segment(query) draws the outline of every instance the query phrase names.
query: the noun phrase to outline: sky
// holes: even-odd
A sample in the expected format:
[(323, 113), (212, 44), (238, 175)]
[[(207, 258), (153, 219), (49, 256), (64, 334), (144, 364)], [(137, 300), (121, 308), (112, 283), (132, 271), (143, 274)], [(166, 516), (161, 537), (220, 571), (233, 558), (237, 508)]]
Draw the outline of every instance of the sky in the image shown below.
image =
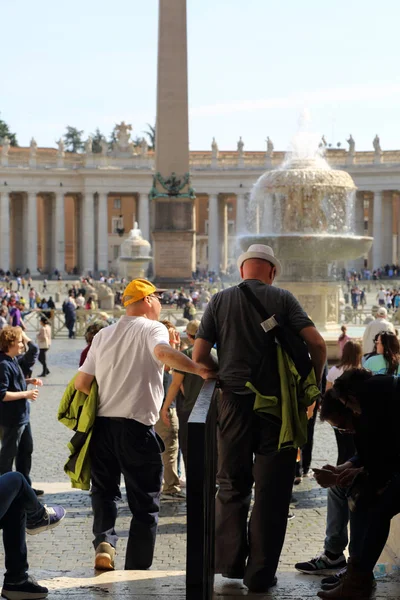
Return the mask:
[[(190, 149), (209, 150), (214, 136), (221, 151), (235, 149), (240, 135), (247, 150), (265, 150), (268, 135), (277, 150), (286, 150), (298, 126), (299, 115), (306, 109), (311, 116), (310, 130), (323, 134), (332, 146), (348, 147), (346, 140), (352, 133), (357, 150), (372, 150), (372, 140), (378, 133), (383, 150), (400, 149), (400, 94), (399, 41), (400, 3), (396, 0), (336, 0), (332, 2), (317, 0), (187, 0), (188, 32)], [(98, 127), (107, 137), (116, 123), (124, 120), (133, 125), (133, 136), (142, 136), (147, 123), (155, 123), (157, 51), (158, 0), (70, 0), (63, 2), (47, 0), (0, 0), (0, 18), (2, 23), (0, 65), (0, 117), (6, 121), (23, 147), (34, 137), (40, 147), (54, 147), (68, 124), (84, 131), (86, 137)]]

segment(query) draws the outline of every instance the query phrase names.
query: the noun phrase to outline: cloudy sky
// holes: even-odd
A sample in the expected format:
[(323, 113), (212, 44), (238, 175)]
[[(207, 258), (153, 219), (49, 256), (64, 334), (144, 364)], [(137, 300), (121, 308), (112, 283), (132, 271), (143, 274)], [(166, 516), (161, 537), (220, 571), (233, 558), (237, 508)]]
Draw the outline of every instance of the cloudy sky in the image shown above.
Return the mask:
[[(190, 147), (195, 150), (208, 150), (214, 135), (221, 149), (235, 149), (238, 138), (242, 135), (246, 150), (264, 150), (267, 135), (273, 140), (276, 150), (286, 150), (297, 127), (299, 115), (305, 108), (312, 115), (312, 130), (323, 134), (334, 147), (338, 143), (347, 148), (346, 139), (352, 133), (358, 150), (372, 150), (372, 140), (378, 132), (383, 150), (400, 148), (400, 95), (399, 40), (400, 4), (395, 0), (336, 0), (330, 3), (319, 0), (288, 0), (278, 3), (271, 0), (188, 0)], [(155, 122), (158, 0), (70, 0), (60, 3), (48, 0), (0, 0), (2, 27), (1, 42), (0, 115), (17, 134), (20, 145), (27, 145), (33, 135), (40, 146), (53, 146), (68, 124), (84, 130), (86, 137), (98, 127), (108, 136), (115, 123), (124, 120), (133, 125), (133, 135), (142, 135), (147, 123)]]

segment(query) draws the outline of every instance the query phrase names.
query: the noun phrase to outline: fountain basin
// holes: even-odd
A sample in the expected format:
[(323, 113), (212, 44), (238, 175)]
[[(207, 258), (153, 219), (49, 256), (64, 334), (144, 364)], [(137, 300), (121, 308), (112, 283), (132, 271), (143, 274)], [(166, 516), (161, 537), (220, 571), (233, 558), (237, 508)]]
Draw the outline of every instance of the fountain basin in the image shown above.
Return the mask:
[(240, 247), (245, 252), (251, 244), (263, 244), (271, 246), (278, 259), (284, 261), (304, 261), (312, 263), (325, 261), (325, 262), (353, 260), (367, 254), (371, 247), (373, 242), (373, 237), (339, 234), (315, 233), (280, 233), (278, 234), (248, 234), (239, 238)]

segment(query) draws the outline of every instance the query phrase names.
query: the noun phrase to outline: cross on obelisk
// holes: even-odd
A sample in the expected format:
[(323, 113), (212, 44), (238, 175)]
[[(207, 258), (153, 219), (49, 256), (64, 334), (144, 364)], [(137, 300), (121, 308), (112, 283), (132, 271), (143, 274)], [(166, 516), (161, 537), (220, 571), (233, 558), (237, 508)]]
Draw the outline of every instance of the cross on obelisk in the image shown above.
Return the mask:
[(195, 269), (195, 247), (194, 191), (190, 187), (189, 164), (188, 102), (187, 47), (186, 0), (159, 0), (159, 21), (157, 97), (156, 146), (156, 167), (150, 198), (152, 205), (155, 274), (157, 280), (183, 281), (191, 278), (192, 273)]

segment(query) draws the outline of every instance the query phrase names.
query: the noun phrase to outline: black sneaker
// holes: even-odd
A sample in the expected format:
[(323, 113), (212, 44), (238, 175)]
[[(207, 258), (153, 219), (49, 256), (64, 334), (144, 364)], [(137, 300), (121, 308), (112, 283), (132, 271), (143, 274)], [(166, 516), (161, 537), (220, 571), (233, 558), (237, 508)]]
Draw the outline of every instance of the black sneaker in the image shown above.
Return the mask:
[(26, 529), (26, 533), (31, 535), (35, 535), (53, 528), (59, 525), (64, 518), (67, 511), (61, 506), (48, 506), (44, 505), (45, 509), (45, 513), (42, 519), (38, 523), (32, 524), (27, 522)]
[(290, 512), (289, 511), (288, 515), (287, 519), (289, 520), (287, 521), (292, 520), (295, 518), (295, 514)]
[[(347, 567), (342, 569), (337, 573), (329, 577), (322, 579), (321, 584), (321, 590), (328, 591), (338, 586), (344, 576), (347, 572)], [(373, 588), (377, 587), (376, 586), (376, 582), (374, 576), (372, 575), (373, 582), (372, 583)]]
[(29, 600), (42, 599), (48, 597), (48, 590), (45, 586), (40, 586), (34, 577), (28, 576), (27, 580), (21, 583), (14, 584), (4, 582), (2, 587), (1, 596), (10, 600)]
[(339, 558), (334, 560), (330, 559), (323, 553), (307, 562), (302, 562), (295, 564), (295, 568), (299, 571), (308, 574), (322, 574), (331, 575), (344, 568), (347, 564), (345, 556), (342, 554)]

